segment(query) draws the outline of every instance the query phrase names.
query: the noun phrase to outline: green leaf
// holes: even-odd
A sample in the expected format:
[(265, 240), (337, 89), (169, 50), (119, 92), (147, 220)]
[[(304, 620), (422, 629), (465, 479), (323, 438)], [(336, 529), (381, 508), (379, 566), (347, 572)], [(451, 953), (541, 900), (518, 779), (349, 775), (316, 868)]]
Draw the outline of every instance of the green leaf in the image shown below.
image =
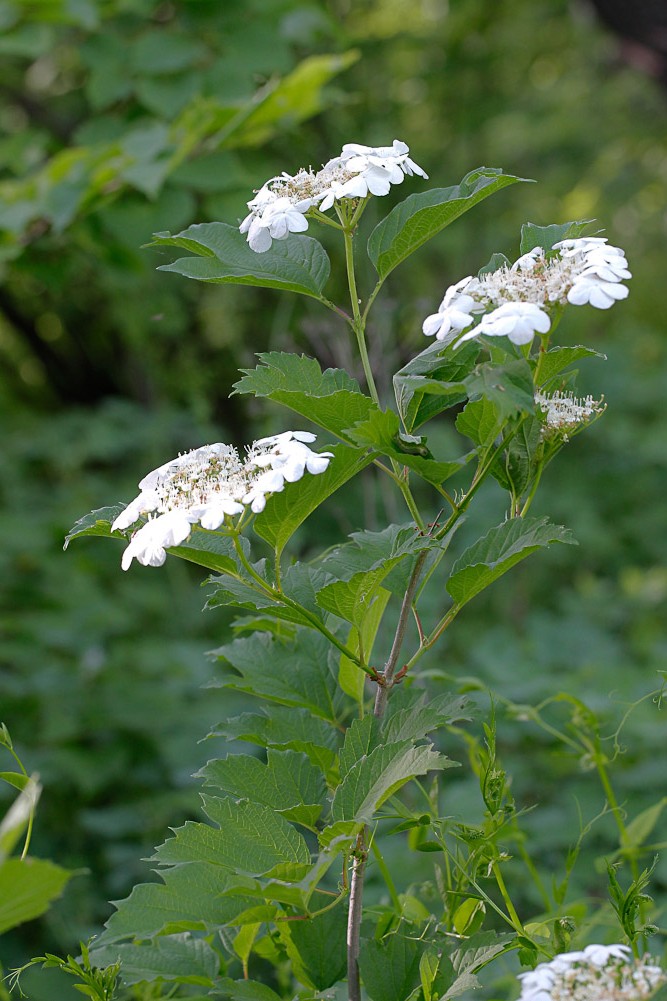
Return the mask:
[(358, 961), (362, 980), (371, 1001), (407, 1001), (414, 989), (420, 982), (420, 959), (425, 946), (423, 942), (415, 938), (409, 938), (394, 932), (381, 941), (367, 939), (362, 941)]
[[(373, 603), (365, 618), (361, 629), (353, 627), (350, 631), (346, 645), (357, 654), (363, 653), (365, 660), (369, 662), (372, 652), (374, 641), (391, 594), (386, 588), (380, 587), (377, 592)], [(338, 680), (342, 690), (353, 698), (362, 710), (363, 706), (366, 675), (356, 663), (342, 653), (339, 664)]]
[(260, 699), (309, 709), (314, 715), (337, 724), (344, 698), (337, 685), (337, 666), (328, 640), (321, 635), (299, 630), (294, 640), (281, 640), (266, 634), (256, 634), (238, 639), (216, 650), (215, 654), (231, 668), (217, 685), (250, 693)]
[(179, 234), (156, 233), (150, 245), (185, 247), (199, 256), (179, 259), (171, 264), (160, 266), (158, 270), (173, 272), (196, 280), (225, 284), (239, 284), (287, 290), (318, 298), (329, 277), (330, 263), (327, 254), (319, 241), (292, 233), (286, 240), (274, 241), (270, 249), (260, 255), (251, 250), (244, 235), (236, 227), (220, 222), (193, 224)]
[(399, 412), (407, 431), (411, 432), (441, 412), (465, 400), (468, 394), (462, 380), (470, 373), (480, 350), (480, 344), (473, 342), (467, 342), (454, 352), (448, 347), (436, 341), (410, 361), (393, 378), (394, 391)]
[(236, 803), (231, 800), (203, 796), (204, 808), (207, 815), (220, 826), (216, 829), (208, 824), (190, 821), (174, 831), (175, 837), (169, 839), (156, 850), (152, 861), (169, 865), (198, 861), (209, 862), (232, 869), (238, 874), (254, 876), (267, 875), (284, 866), (294, 866), (295, 873), (307, 869), (310, 862), (310, 852), (301, 835), (285, 820), (272, 809), (261, 804), (249, 802)]
[(641, 812), (626, 826), (624, 835), (622, 839), (623, 848), (635, 849), (641, 846), (654, 828), (667, 803), (667, 796)]
[(546, 386), (569, 365), (584, 357), (596, 357), (605, 360), (606, 356), (592, 349), (580, 345), (576, 346), (555, 347), (540, 356), (540, 366), (539, 370), (540, 386)]
[(251, 980), (239, 980), (235, 981), (228, 978), (224, 978), (217, 982), (217, 988), (220, 993), (221, 997), (233, 999), (233, 1001), (282, 1001), (281, 997), (265, 984)]
[(550, 523), (547, 518), (537, 519), (514, 518), (507, 520), (491, 530), (464, 552), (454, 565), (446, 587), (457, 605), (461, 606), (505, 573), (512, 567), (538, 549), (547, 547), (554, 542), (577, 544), (569, 529)]
[(48, 861), (28, 857), (24, 859), (7, 859), (0, 864), (0, 934), (24, 922), (34, 919), (46, 911), (53, 900), (59, 897), (70, 878), (72, 873)]
[(447, 758), (433, 750), (431, 746), (415, 746), (411, 741), (387, 744), (377, 747), (354, 764), (336, 791), (332, 807), (333, 821), (350, 820), (360, 823), (370, 823), (376, 811), (386, 799), (412, 778), (434, 769), (441, 769), (451, 765)]
[(347, 961), (346, 932), (347, 920), (346, 910), (342, 905), (306, 920), (281, 923), (279, 927), (281, 938), (292, 964), (294, 974), (301, 983), (315, 991), (324, 991), (345, 976)]
[(401, 434), (398, 415), (393, 411), (381, 411), (377, 410), (366, 420), (359, 422), (345, 432), (346, 436), (360, 446), (367, 446), (393, 459), (397, 462), (412, 469), (429, 482), (438, 485), (460, 470), (467, 460), (467, 456), (449, 462), (439, 462), (433, 458), (424, 440), (413, 439)]
[(102, 967), (121, 961), (123, 981), (128, 985), (161, 979), (211, 987), (220, 967), (220, 957), (205, 940), (192, 937), (188, 932), (174, 935), (160, 936), (153, 941), (137, 945), (120, 943), (90, 950), (90, 957), (95, 966)]
[(354, 720), (347, 730), (342, 748), (339, 757), (339, 768), (341, 780), (345, 778), (355, 764), (363, 758), (367, 757), (376, 746), (379, 732), (379, 720), (372, 714), (368, 714), (361, 719)]
[(335, 759), (339, 733), (334, 727), (306, 709), (296, 709), (274, 704), (270, 712), (266, 710), (260, 713), (245, 713), (219, 724), (209, 736), (221, 736), (231, 740), (249, 741), (262, 747), (275, 747), (295, 750), (304, 752), (316, 767), (325, 772), (331, 768)]
[(501, 953), (506, 952), (515, 946), (516, 940), (515, 936), (511, 934), (499, 934), (493, 931), (474, 933), (451, 952), (451, 958), (455, 971), (460, 974), (479, 971)]
[(503, 426), (504, 422), (496, 404), (487, 398), (482, 398), (468, 403), (456, 419), (456, 427), (459, 432), (469, 438), (480, 448), (487, 448), (496, 440)]
[(116, 909), (107, 922), (104, 931), (96, 940), (96, 944), (103, 945), (125, 938), (148, 938), (165, 931), (178, 932), (189, 930), (213, 931), (222, 926), (235, 923), (241, 913), (256, 905), (252, 897), (234, 894), (239, 879), (228, 868), (206, 861), (198, 861), (158, 872), (163, 883), (145, 883), (136, 885), (129, 896), (123, 900), (113, 902)]
[(546, 226), (540, 226), (530, 223), (523, 224), (521, 232), (520, 254), (524, 255), (536, 247), (540, 247), (547, 251), (551, 249), (553, 245), (561, 240), (580, 237), (584, 231), (594, 220), (582, 220), (559, 224), (554, 224)]
[(371, 398), (362, 394), (357, 383), (342, 369), (328, 369), (323, 372), (316, 360), (305, 356), (278, 352), (258, 353), (260, 363), (255, 369), (241, 369), (244, 377), (234, 384), (233, 392), (268, 398), (283, 405), (341, 438), (346, 439), (344, 429), (378, 410)]
[(266, 805), (282, 815), (288, 820), (313, 828), (323, 808), (326, 794), (326, 786), (321, 772), (313, 766), (305, 754), (290, 750), (269, 749), (266, 763), (261, 762), (256, 756), (240, 754), (230, 755), (225, 758), (209, 761), (196, 775), (205, 779), (205, 784), (224, 791), (236, 799), (242, 799)]
[(360, 55), (357, 49), (338, 54), (320, 54), (307, 57), (290, 73), (269, 90), (262, 101), (255, 99), (256, 106), (231, 135), (231, 146), (263, 144), (280, 125), (293, 129), (296, 124), (320, 112), (325, 105), (323, 90), (332, 78), (356, 62)]
[(383, 742), (394, 743), (410, 740), (414, 741), (426, 737), (428, 733), (446, 724), (470, 719), (471, 705), (466, 697), (445, 694), (429, 699), (424, 692), (414, 704), (393, 713), (386, 721), (382, 733)]
[(253, 530), (276, 550), (278, 558), (289, 540), (302, 523), (332, 494), (369, 464), (373, 460), (373, 456), (342, 444), (337, 444), (328, 449), (334, 453), (325, 472), (315, 475), (307, 474), (296, 483), (287, 483), (283, 491), (268, 497), (264, 511), (255, 518)]
[(488, 363), (477, 366), (471, 374), (464, 380), (469, 398), (473, 401), (480, 398), (489, 400), (495, 405), (499, 418), (502, 422), (517, 412), (531, 414), (535, 413), (534, 390), (531, 369), (526, 360), (522, 358), (510, 361), (503, 365)]
[[(0, 823), (0, 862), (7, 858), (27, 827), (35, 808), (41, 792), (41, 787), (34, 779), (21, 776), (25, 780), (20, 793), (11, 805)], [(15, 780), (10, 783), (14, 785), (20, 784)], [(15, 773), (6, 773), (13, 777)]]
[(362, 629), (368, 615), (372, 612), (374, 604), (382, 592), (381, 583), (401, 557), (386, 561), (377, 568), (360, 571), (346, 581), (333, 581), (322, 588), (317, 595), (318, 604), (324, 609), (351, 623), (359, 630)]
[(373, 231), (368, 242), (368, 254), (382, 280), (400, 263), (462, 214), (490, 195), (509, 185), (525, 179), (503, 174), (500, 169), (482, 167), (468, 173), (458, 185), (411, 195), (393, 209), (389, 214)]
[[(229, 537), (193, 526), (190, 537), (179, 546), (170, 548), (169, 553), (210, 570), (230, 574), (245, 574)], [(94, 536), (110, 538), (125, 539), (127, 533), (118, 531), (112, 532), (111, 525), (117, 516), (125, 509), (126, 505), (118, 504), (93, 511), (77, 521), (66, 537), (64, 546), (66, 550), (72, 539), (84, 536)], [(250, 547), (248, 541), (242, 538), (241, 543), (248, 554)]]
[(521, 420), (519, 427), (509, 440), (503, 454), (498, 456), (491, 468), (491, 473), (503, 488), (513, 493), (514, 497), (520, 497), (532, 481), (535, 470), (535, 456), (542, 443), (542, 425), (535, 417)]
[(72, 528), (65, 538), (64, 549), (67, 549), (72, 539), (82, 536), (99, 536), (123, 539), (123, 535), (119, 532), (111, 533), (111, 525), (118, 515), (125, 509), (126, 505), (120, 503), (115, 505), (104, 507), (93, 511), (79, 519)]

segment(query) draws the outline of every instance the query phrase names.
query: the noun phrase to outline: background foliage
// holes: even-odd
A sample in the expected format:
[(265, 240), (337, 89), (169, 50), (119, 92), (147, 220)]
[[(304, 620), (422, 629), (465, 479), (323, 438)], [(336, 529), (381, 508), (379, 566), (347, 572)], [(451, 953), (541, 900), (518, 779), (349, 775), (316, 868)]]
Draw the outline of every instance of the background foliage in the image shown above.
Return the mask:
[[(5, 135), (0, 141), (0, 369), (3, 442), (1, 573), (3, 578), (1, 711), (29, 768), (39, 771), (44, 786), (33, 850), (71, 869), (85, 869), (48, 917), (2, 937), (0, 960), (11, 967), (46, 949), (72, 950), (108, 916), (107, 900), (124, 896), (147, 869), (140, 861), (171, 825), (197, 811), (197, 790), (188, 777), (212, 754), (196, 741), (233, 708), (230, 693), (199, 688), (214, 671), (203, 656), (224, 634), (225, 612), (202, 613), (190, 570), (170, 560), (159, 575), (138, 568), (122, 576), (113, 548), (86, 542), (62, 555), (63, 534), (82, 511), (131, 497), (137, 476), (179, 450), (211, 440), (243, 441), (279, 429), (268, 406), (260, 415), (245, 397), (226, 398), (237, 373), (260, 350), (300, 348), (352, 369), (344, 328), (273, 292), (201, 286), (154, 270), (169, 259), (159, 248), (141, 249), (153, 232), (213, 219), (240, 219), (252, 190), (277, 172), (326, 161), (345, 141), (383, 143), (405, 138), (417, 161), (445, 186), (483, 163), (538, 181), (477, 208), (474, 226), (455, 225), (390, 279), (374, 338), (374, 368), (385, 376), (423, 347), (420, 321), (436, 307), (447, 284), (478, 268), (496, 248), (516, 255), (519, 223), (596, 217), (628, 255), (635, 276), (623, 311), (569, 318), (565, 331), (574, 345), (582, 322), (610, 360), (584, 369), (592, 393), (604, 392), (610, 410), (593, 430), (570, 447), (547, 485), (549, 515), (574, 527), (582, 546), (564, 547), (500, 584), (462, 615), (447, 647), (427, 663), (432, 675), (498, 691), (499, 751), (518, 803), (543, 805), (525, 820), (547, 866), (558, 864), (574, 830), (601, 811), (604, 800), (585, 765), (515, 712), (505, 713), (502, 698), (531, 704), (565, 689), (594, 708), (611, 734), (629, 705), (659, 687), (665, 649), (666, 560), (664, 410), (667, 375), (664, 318), (658, 304), (665, 234), (664, 189), (667, 172), (664, 96), (651, 81), (618, 61), (616, 41), (599, 27), (589, 8), (556, 0), (409, 4), (400, 0), (299, 4), (292, 0), (213, 4), (200, 0), (53, 0), (0, 5), (0, 117)], [(620, 798), (634, 814), (663, 795), (664, 720), (649, 698), (630, 716), (619, 741), (628, 750), (614, 762)], [(368, 526), (380, 504), (370, 477), (346, 509), (335, 497), (325, 517), (301, 531), (300, 544), (357, 529), (355, 502), (364, 503)], [(614, 843), (610, 817), (596, 824), (574, 877), (588, 892), (596, 879), (595, 859)], [(457, 812), (475, 822), (476, 778), (460, 768), (453, 796)], [(667, 869), (663, 861), (654, 874), (653, 894), (664, 903)], [(54, 987), (34, 983), (34, 997), (54, 997)], [(649, 840), (666, 840), (660, 820)]]

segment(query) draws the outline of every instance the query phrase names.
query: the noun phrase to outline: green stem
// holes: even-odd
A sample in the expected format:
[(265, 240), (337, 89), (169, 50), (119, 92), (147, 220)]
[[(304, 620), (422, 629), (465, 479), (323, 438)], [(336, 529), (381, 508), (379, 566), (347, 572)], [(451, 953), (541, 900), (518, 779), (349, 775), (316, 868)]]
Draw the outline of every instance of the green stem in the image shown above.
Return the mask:
[(261, 593), (268, 595), (277, 603), (298, 611), (301, 616), (307, 620), (310, 626), (318, 631), (323, 635), (343, 654), (371, 677), (375, 677), (375, 672), (359, 658), (358, 654), (349, 648), (336, 637), (321, 621), (317, 616), (282, 592), (279, 588), (275, 588), (268, 584), (254, 569), (245, 556), (238, 540), (238, 536), (234, 536), (234, 546), (240, 561), (244, 568), (256, 584)]
[(507, 910), (511, 922), (517, 933), (523, 936), (525, 935), (525, 930), (519, 918), (507, 889), (498, 864), (495, 860), (492, 864), (493, 872), (499, 889)]
[(361, 314), (355, 274), (354, 261), (353, 232), (346, 226), (343, 230), (348, 286), (350, 295), (353, 321), (352, 325), (357, 342), (369, 392), (375, 403), (379, 406), (379, 397), (369, 360), (365, 336), (365, 324)]

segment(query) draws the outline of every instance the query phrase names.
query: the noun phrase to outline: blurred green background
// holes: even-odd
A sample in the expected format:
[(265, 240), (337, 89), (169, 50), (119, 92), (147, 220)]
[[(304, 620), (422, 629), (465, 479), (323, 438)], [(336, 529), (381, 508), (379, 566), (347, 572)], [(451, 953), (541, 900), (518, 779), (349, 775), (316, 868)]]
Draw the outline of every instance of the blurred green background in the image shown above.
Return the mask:
[[(596, 217), (612, 243), (625, 248), (634, 274), (629, 300), (609, 312), (574, 309), (559, 328), (559, 339), (600, 349), (609, 361), (586, 363), (578, 385), (608, 401), (608, 413), (551, 467), (535, 509), (572, 527), (581, 542), (515, 571), (461, 617), (446, 644), (427, 664), (436, 685), (474, 676), (516, 702), (536, 702), (564, 689), (590, 704), (611, 734), (631, 703), (645, 699), (627, 719), (614, 769), (620, 799), (631, 815), (665, 796), (665, 711), (651, 697), (667, 664), (667, 455), (665, 425), (667, 322), (663, 299), (667, 218), (667, 95), (654, 80), (621, 61), (619, 43), (586, 4), (554, 0), (331, 0), (240, 0), (232, 4), (206, 0), (3, 0), (0, 4), (0, 415), (2, 421), (0, 555), (0, 712), (29, 768), (40, 773), (44, 786), (32, 851), (82, 871), (47, 917), (0, 939), (0, 964), (10, 968), (43, 951), (73, 950), (101, 925), (115, 900), (148, 873), (140, 859), (199, 803), (191, 772), (220, 749), (197, 741), (234, 708), (228, 694), (200, 688), (212, 671), (204, 652), (219, 643), (227, 623), (220, 611), (203, 614), (197, 572), (170, 559), (162, 570), (120, 570), (120, 547), (86, 539), (61, 552), (67, 528), (91, 509), (131, 497), (140, 476), (179, 451), (215, 439), (241, 444), (285, 427), (286, 415), (229, 393), (237, 369), (268, 348), (302, 350), (350, 371), (355, 367), (345, 328), (312, 306), (262, 290), (200, 285), (155, 270), (170, 257), (142, 246), (156, 230), (179, 230), (194, 222), (241, 219), (253, 189), (278, 172), (323, 163), (349, 141), (380, 145), (402, 138), (436, 187), (454, 184), (475, 166), (496, 166), (540, 183), (516, 186), (486, 202), (422, 250), (391, 278), (375, 313), (370, 353), (386, 395), (393, 370), (423, 348), (421, 320), (436, 308), (447, 285), (480, 268), (495, 250), (517, 256), (520, 225)], [(507, 717), (499, 707), (499, 748), (519, 805), (543, 804), (526, 822), (542, 866), (557, 871), (580, 825), (601, 811), (605, 800), (591, 773), (529, 724)], [(299, 537), (302, 548), (360, 527), (358, 496), (333, 502)], [(605, 893), (593, 860), (616, 844), (608, 817), (594, 826), (574, 889)], [(456, 777), (456, 811), (480, 811), (467, 768)], [(370, 478), (359, 486), (367, 519), (404, 516), (383, 511)], [(417, 188), (409, 179), (366, 213), (370, 217)], [(651, 886), (659, 904), (667, 899), (667, 862), (660, 863)], [(502, 499), (490, 491), (479, 520), (502, 517)], [(664, 821), (651, 834), (653, 844), (667, 839)]]

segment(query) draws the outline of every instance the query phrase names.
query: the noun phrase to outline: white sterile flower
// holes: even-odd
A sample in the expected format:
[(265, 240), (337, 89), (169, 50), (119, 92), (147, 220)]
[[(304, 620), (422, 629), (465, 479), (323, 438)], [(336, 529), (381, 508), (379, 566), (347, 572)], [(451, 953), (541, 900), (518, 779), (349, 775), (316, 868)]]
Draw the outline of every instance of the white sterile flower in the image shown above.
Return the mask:
[(505, 303), (490, 313), (483, 316), (481, 322), (472, 330), (459, 339), (457, 346), (466, 341), (481, 334), (489, 336), (506, 336), (513, 343), (517, 345), (523, 345), (531, 343), (536, 332), (547, 333), (551, 325), (550, 316), (533, 303), (520, 301)]
[(301, 209), (286, 197), (274, 197), (271, 201), (266, 201), (262, 207), (253, 210), (241, 224), (239, 228), (242, 233), (247, 232), (249, 246), (257, 253), (262, 253), (270, 249), (273, 240), (281, 240), (286, 238), (290, 232), (304, 232), (308, 227), (308, 222), (303, 213), (311, 206), (307, 203), (305, 208)]
[(581, 276), (573, 285), (567, 293), (567, 299), (571, 304), (578, 305), (588, 304), (601, 309), (608, 309), (617, 301), (624, 299), (628, 296), (628, 287), (616, 282), (604, 281), (593, 276)]
[(248, 203), (249, 213), (240, 224), (240, 233), (246, 233), (250, 248), (258, 253), (266, 252), (271, 246), (273, 240), (285, 239), (290, 233), (304, 232), (308, 227), (307, 212), (316, 205), (322, 213), (342, 199), (362, 199), (370, 195), (386, 195), (393, 184), (401, 183), (405, 175), (418, 174), (426, 179), (426, 173), (409, 156), (409, 147), (404, 143), (394, 139), (393, 146), (376, 148), (354, 144), (346, 144), (340, 155), (331, 159), (318, 171), (300, 169), (294, 176), (284, 173), (268, 180)]
[(123, 569), (128, 569), (134, 557), (144, 565), (158, 566), (165, 562), (167, 548), (180, 545), (189, 537), (193, 525), (199, 524), (204, 530), (215, 531), (230, 517), (241, 514), (247, 504), (256, 512), (263, 510), (267, 495), (283, 490), (285, 482), (295, 482), (307, 472), (316, 475), (326, 470), (333, 452), (318, 454), (310, 450), (305, 443), (315, 441), (315, 436), (308, 432), (292, 431), (253, 443), (244, 462), (234, 447), (220, 443), (200, 447), (177, 457), (147, 474), (139, 484), (141, 492), (118, 516), (111, 526), (113, 531), (127, 529), (147, 513), (150, 519), (134, 533), (122, 559)]
[(427, 336), (434, 336), (445, 344), (451, 342), (459, 332), (463, 330), (472, 323), (474, 318), (472, 313), (480, 308), (472, 296), (466, 294), (465, 290), (474, 280), (470, 275), (447, 289), (437, 312), (427, 317), (422, 324), (423, 333)]
[(404, 174), (411, 176), (416, 174), (428, 180), (426, 172), (409, 157), (409, 147), (405, 143), (398, 140), (394, 140), (391, 147), (371, 147), (360, 144), (350, 143), (343, 146), (341, 157), (348, 169), (356, 173), (377, 169), (381, 169), (389, 175), (390, 183), (395, 184), (402, 182)]
[(623, 945), (590, 945), (582, 951), (560, 954), (549, 962), (540, 964), (532, 971), (518, 975), (521, 982), (521, 993), (519, 1001), (642, 1001), (651, 997), (654, 993), (667, 979), (662, 969), (652, 964), (651, 957), (646, 954), (641, 960), (634, 960), (630, 949)]

